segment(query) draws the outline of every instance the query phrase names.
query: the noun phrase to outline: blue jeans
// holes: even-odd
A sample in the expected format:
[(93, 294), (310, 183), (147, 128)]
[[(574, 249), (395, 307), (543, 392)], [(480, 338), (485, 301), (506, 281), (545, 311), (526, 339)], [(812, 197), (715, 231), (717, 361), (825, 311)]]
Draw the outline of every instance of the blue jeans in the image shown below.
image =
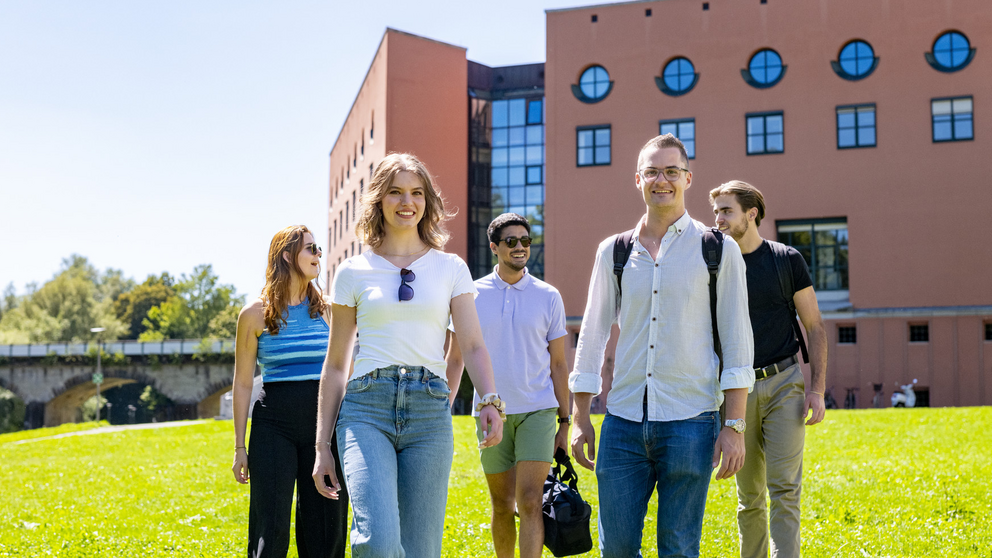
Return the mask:
[(448, 481), (453, 457), (453, 434), (446, 382), (423, 367), (389, 366), (350, 381), (339, 414), (336, 431), (344, 473), (351, 498), (353, 518), (350, 538), (353, 558), (437, 558), (441, 553)]
[(645, 411), (643, 422), (638, 423), (607, 414), (602, 425), (596, 470), (599, 487), (600, 512), (599, 517), (600, 546), (603, 558), (640, 558), (642, 534), (648, 503), (656, 486), (658, 491), (657, 548), (659, 557), (698, 557), (706, 498), (711, 475), (713, 450), (719, 431), (719, 413), (714, 410), (686, 420), (665, 422), (648, 421)]

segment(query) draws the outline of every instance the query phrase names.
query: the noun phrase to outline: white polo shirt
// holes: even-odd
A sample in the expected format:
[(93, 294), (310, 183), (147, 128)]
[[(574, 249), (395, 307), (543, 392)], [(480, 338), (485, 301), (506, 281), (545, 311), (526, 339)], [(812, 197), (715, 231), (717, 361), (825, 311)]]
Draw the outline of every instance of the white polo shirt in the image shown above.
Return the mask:
[[(551, 379), (549, 342), (567, 335), (562, 297), (556, 288), (530, 275), (526, 269), (522, 279), (511, 285), (502, 280), (494, 268), (494, 272), (474, 282), (479, 293), (476, 304), (484, 339), (492, 362), (497, 392), (506, 404), (506, 414), (517, 414), (558, 407)], [(475, 404), (480, 400), (476, 391)]]

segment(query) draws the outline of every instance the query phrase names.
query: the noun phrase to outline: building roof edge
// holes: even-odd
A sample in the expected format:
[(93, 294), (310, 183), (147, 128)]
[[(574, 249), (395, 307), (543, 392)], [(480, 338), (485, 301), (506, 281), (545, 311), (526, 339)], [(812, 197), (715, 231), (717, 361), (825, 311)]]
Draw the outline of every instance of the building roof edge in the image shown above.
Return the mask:
[(330, 157), (338, 143), (349, 116), (350, 116), (373, 67), (387, 35), (391, 32), (428, 41), (453, 48), (460, 49), (467, 52), (467, 48), (436, 40), (386, 26), (372, 60), (366, 72), (350, 107), (346, 114), (345, 120), (342, 124), (329, 152), (327, 157)]
[(546, 9), (545, 14), (554, 13), (576, 11), (590, 9), (597, 9), (615, 6), (621, 6), (635, 4), (650, 3), (654, 3), (660, 0), (627, 0), (629, 1), (620, 2), (597, 4), (565, 8)]

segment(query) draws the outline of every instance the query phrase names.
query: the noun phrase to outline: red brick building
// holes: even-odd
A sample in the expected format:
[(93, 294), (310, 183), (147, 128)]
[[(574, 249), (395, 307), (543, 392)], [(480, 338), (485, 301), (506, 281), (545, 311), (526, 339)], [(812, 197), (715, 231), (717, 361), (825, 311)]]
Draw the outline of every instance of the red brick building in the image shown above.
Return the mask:
[(671, 130), (690, 146), (693, 187), (686, 193), (689, 214), (705, 223), (713, 222), (707, 191), (733, 178), (748, 181), (764, 192), (768, 207), (760, 234), (797, 246), (810, 266), (831, 342), (827, 385), (840, 402), (853, 389), (860, 407), (870, 406), (874, 384), (882, 384), (887, 398), (896, 384), (919, 379), (919, 403), (939, 406), (992, 404), (992, 247), (983, 228), (992, 170), (992, 122), (982, 110), (992, 105), (992, 13), (985, 0), (887, 2), (854, 0), (828, 2), (662, 0), (548, 11), (546, 64), (491, 69), (466, 60), (464, 49), (388, 30), (332, 153), (329, 270), (352, 251), (354, 200), (375, 161), (388, 151), (412, 151), (427, 161), (448, 201), (459, 208), (449, 249), (463, 256), (477, 275), (491, 266), (479, 227), (504, 209), (526, 213), (538, 226), (538, 246), (530, 266), (561, 290), (574, 332), (581, 320), (595, 247), (604, 237), (633, 226), (644, 209), (633, 183), (637, 151), (648, 138)]

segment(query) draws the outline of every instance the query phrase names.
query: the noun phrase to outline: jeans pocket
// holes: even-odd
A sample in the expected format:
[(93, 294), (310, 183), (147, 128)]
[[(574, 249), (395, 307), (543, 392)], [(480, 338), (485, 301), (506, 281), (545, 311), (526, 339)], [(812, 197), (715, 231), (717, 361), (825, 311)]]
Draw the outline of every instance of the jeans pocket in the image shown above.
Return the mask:
[(352, 380), (347, 383), (346, 390), (347, 393), (360, 393), (368, 390), (372, 387), (373, 381), (371, 374), (366, 374), (361, 377)]
[(448, 399), (450, 393), (450, 389), (445, 381), (439, 377), (431, 375), (426, 383), (426, 392), (432, 397), (436, 399)]

